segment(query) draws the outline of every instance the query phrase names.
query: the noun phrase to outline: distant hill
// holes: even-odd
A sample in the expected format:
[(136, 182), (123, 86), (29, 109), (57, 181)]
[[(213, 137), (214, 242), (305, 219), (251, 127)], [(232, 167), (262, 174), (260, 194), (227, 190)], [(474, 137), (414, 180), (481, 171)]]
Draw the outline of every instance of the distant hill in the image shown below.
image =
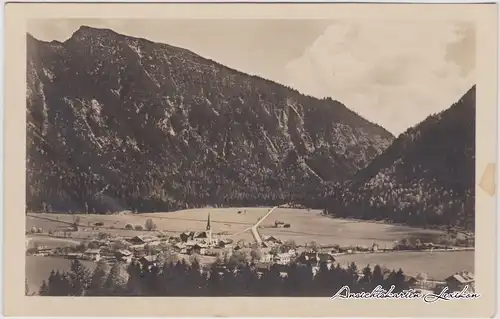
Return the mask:
[(461, 99), (448, 109), (438, 114), (430, 116), (425, 120), (398, 137), (386, 151), (375, 159), (365, 168), (359, 171), (351, 181), (340, 186), (339, 184), (331, 190), (328, 198), (332, 200), (328, 207), (330, 213), (338, 215), (349, 215), (369, 219), (384, 219), (418, 225), (461, 225), (471, 229), (474, 225), (475, 143), (475, 109), (476, 89), (474, 85)]
[(357, 115), (341, 103), (330, 99), (315, 99), (273, 82), (236, 71), (181, 48), (117, 34), (111, 30), (82, 27), (65, 42), (43, 42), (27, 35), (27, 208), (33, 210), (106, 212), (123, 210), (156, 211), (207, 205), (265, 205), (304, 198), (304, 188), (313, 189), (329, 181), (343, 181), (350, 178), (388, 147), (394, 138), (389, 132)]

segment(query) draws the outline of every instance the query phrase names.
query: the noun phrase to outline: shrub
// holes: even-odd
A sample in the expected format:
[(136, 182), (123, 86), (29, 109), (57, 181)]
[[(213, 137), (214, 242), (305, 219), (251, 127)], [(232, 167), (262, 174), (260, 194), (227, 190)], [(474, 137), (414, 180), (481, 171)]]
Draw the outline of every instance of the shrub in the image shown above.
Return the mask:
[(143, 226), (141, 225), (137, 225), (133, 228), (135, 228), (135, 230), (140, 231), (144, 230)]
[(30, 230), (31, 233), (36, 233), (37, 232), (37, 228), (33, 226)]
[(130, 230), (134, 229), (134, 226), (131, 224), (127, 224), (125, 227), (125, 229)]
[(151, 231), (157, 228), (156, 224), (154, 223), (152, 219), (147, 219), (145, 223), (145, 229), (149, 231)]
[(98, 239), (103, 240), (108, 238), (111, 236), (108, 234), (103, 232), (99, 232), (98, 235)]

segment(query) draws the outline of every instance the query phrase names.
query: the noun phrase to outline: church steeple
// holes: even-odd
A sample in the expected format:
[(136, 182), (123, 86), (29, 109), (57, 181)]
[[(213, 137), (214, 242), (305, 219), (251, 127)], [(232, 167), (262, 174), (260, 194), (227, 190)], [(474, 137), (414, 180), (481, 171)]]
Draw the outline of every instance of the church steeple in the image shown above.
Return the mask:
[(212, 243), (212, 233), (210, 221), (210, 214), (208, 214), (207, 224), (206, 227), (208, 243), (211, 245)]

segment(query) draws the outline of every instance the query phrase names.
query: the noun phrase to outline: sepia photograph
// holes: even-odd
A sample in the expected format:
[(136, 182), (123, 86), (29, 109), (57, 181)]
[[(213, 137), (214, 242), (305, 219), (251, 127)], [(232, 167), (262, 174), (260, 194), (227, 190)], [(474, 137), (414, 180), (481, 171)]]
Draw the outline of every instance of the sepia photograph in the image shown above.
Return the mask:
[[(109, 297), (229, 297), (285, 298), (289, 304), (301, 299), (419, 299), (420, 304), (445, 302), (448, 307), (474, 299), (482, 300), (489, 291), (476, 286), (476, 273), (495, 268), (478, 261), (476, 234), (480, 229), (476, 214), (494, 217), (494, 156), (478, 165), (479, 147), (494, 154), (496, 139), (483, 139), (478, 132), (479, 91), (495, 90), (495, 83), (486, 84), (479, 65), (480, 21), (460, 15), (437, 19), (389, 17), (382, 19), (327, 17), (292, 18), (280, 17), (172, 17), (29, 16), (25, 17), (24, 41), (25, 89), (21, 101), (25, 101), (23, 146), (24, 212), (15, 212), (24, 222), (24, 291), (27, 298), (74, 297), (91, 301)], [(478, 212), (479, 198), (487, 198), (492, 204)], [(495, 116), (496, 103), (488, 107), (486, 118)], [(491, 119), (490, 131), (496, 132), (496, 119)]]

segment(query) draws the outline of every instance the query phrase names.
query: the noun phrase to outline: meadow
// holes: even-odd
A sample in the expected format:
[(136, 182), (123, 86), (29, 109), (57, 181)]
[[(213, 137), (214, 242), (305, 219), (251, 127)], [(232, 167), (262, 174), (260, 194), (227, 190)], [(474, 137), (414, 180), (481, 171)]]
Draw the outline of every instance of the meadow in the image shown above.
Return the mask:
[[(45, 230), (65, 226), (73, 222), (77, 215), (80, 219), (80, 225), (87, 226), (93, 225), (97, 222), (103, 222), (102, 231), (127, 236), (141, 233), (124, 229), (127, 224), (136, 225), (143, 225), (148, 218), (152, 219), (157, 226), (157, 230), (169, 234), (178, 234), (184, 231), (201, 231), (205, 229), (209, 213), (213, 234), (225, 233), (234, 240), (254, 241), (249, 231), (243, 232), (257, 222), (270, 208), (256, 208), (212, 208), (183, 210), (165, 213), (121, 214), (100, 215), (94, 214), (34, 214), (27, 216), (26, 226), (28, 230), (33, 226), (42, 228)], [(441, 231), (365, 221), (338, 219), (322, 216), (320, 211), (316, 210), (285, 208), (278, 208), (262, 223), (259, 232), (265, 236), (273, 235), (284, 241), (293, 239), (299, 246), (314, 241), (321, 245), (330, 245), (337, 244), (342, 246), (355, 245), (370, 246), (376, 242), (381, 248), (385, 246), (391, 248), (395, 240), (400, 240), (405, 237), (426, 237), (430, 238), (442, 235)], [(291, 224), (291, 228), (268, 228), (277, 220)], [(87, 232), (76, 232), (72, 236), (92, 236)], [(42, 218), (57, 219), (59, 221), (48, 221)]]
[(438, 280), (443, 280), (447, 277), (457, 272), (464, 271), (474, 272), (474, 251), (450, 251), (446, 252), (442, 251), (436, 252), (401, 251), (399, 252), (390, 252), (366, 254), (361, 254), (343, 255), (335, 257), (336, 261), (342, 265), (354, 262), (361, 268), (367, 265), (373, 266), (377, 264), (384, 268), (399, 270), (397, 269), (402, 268), (405, 274), (414, 276), (421, 272), (427, 273), (429, 279)]

